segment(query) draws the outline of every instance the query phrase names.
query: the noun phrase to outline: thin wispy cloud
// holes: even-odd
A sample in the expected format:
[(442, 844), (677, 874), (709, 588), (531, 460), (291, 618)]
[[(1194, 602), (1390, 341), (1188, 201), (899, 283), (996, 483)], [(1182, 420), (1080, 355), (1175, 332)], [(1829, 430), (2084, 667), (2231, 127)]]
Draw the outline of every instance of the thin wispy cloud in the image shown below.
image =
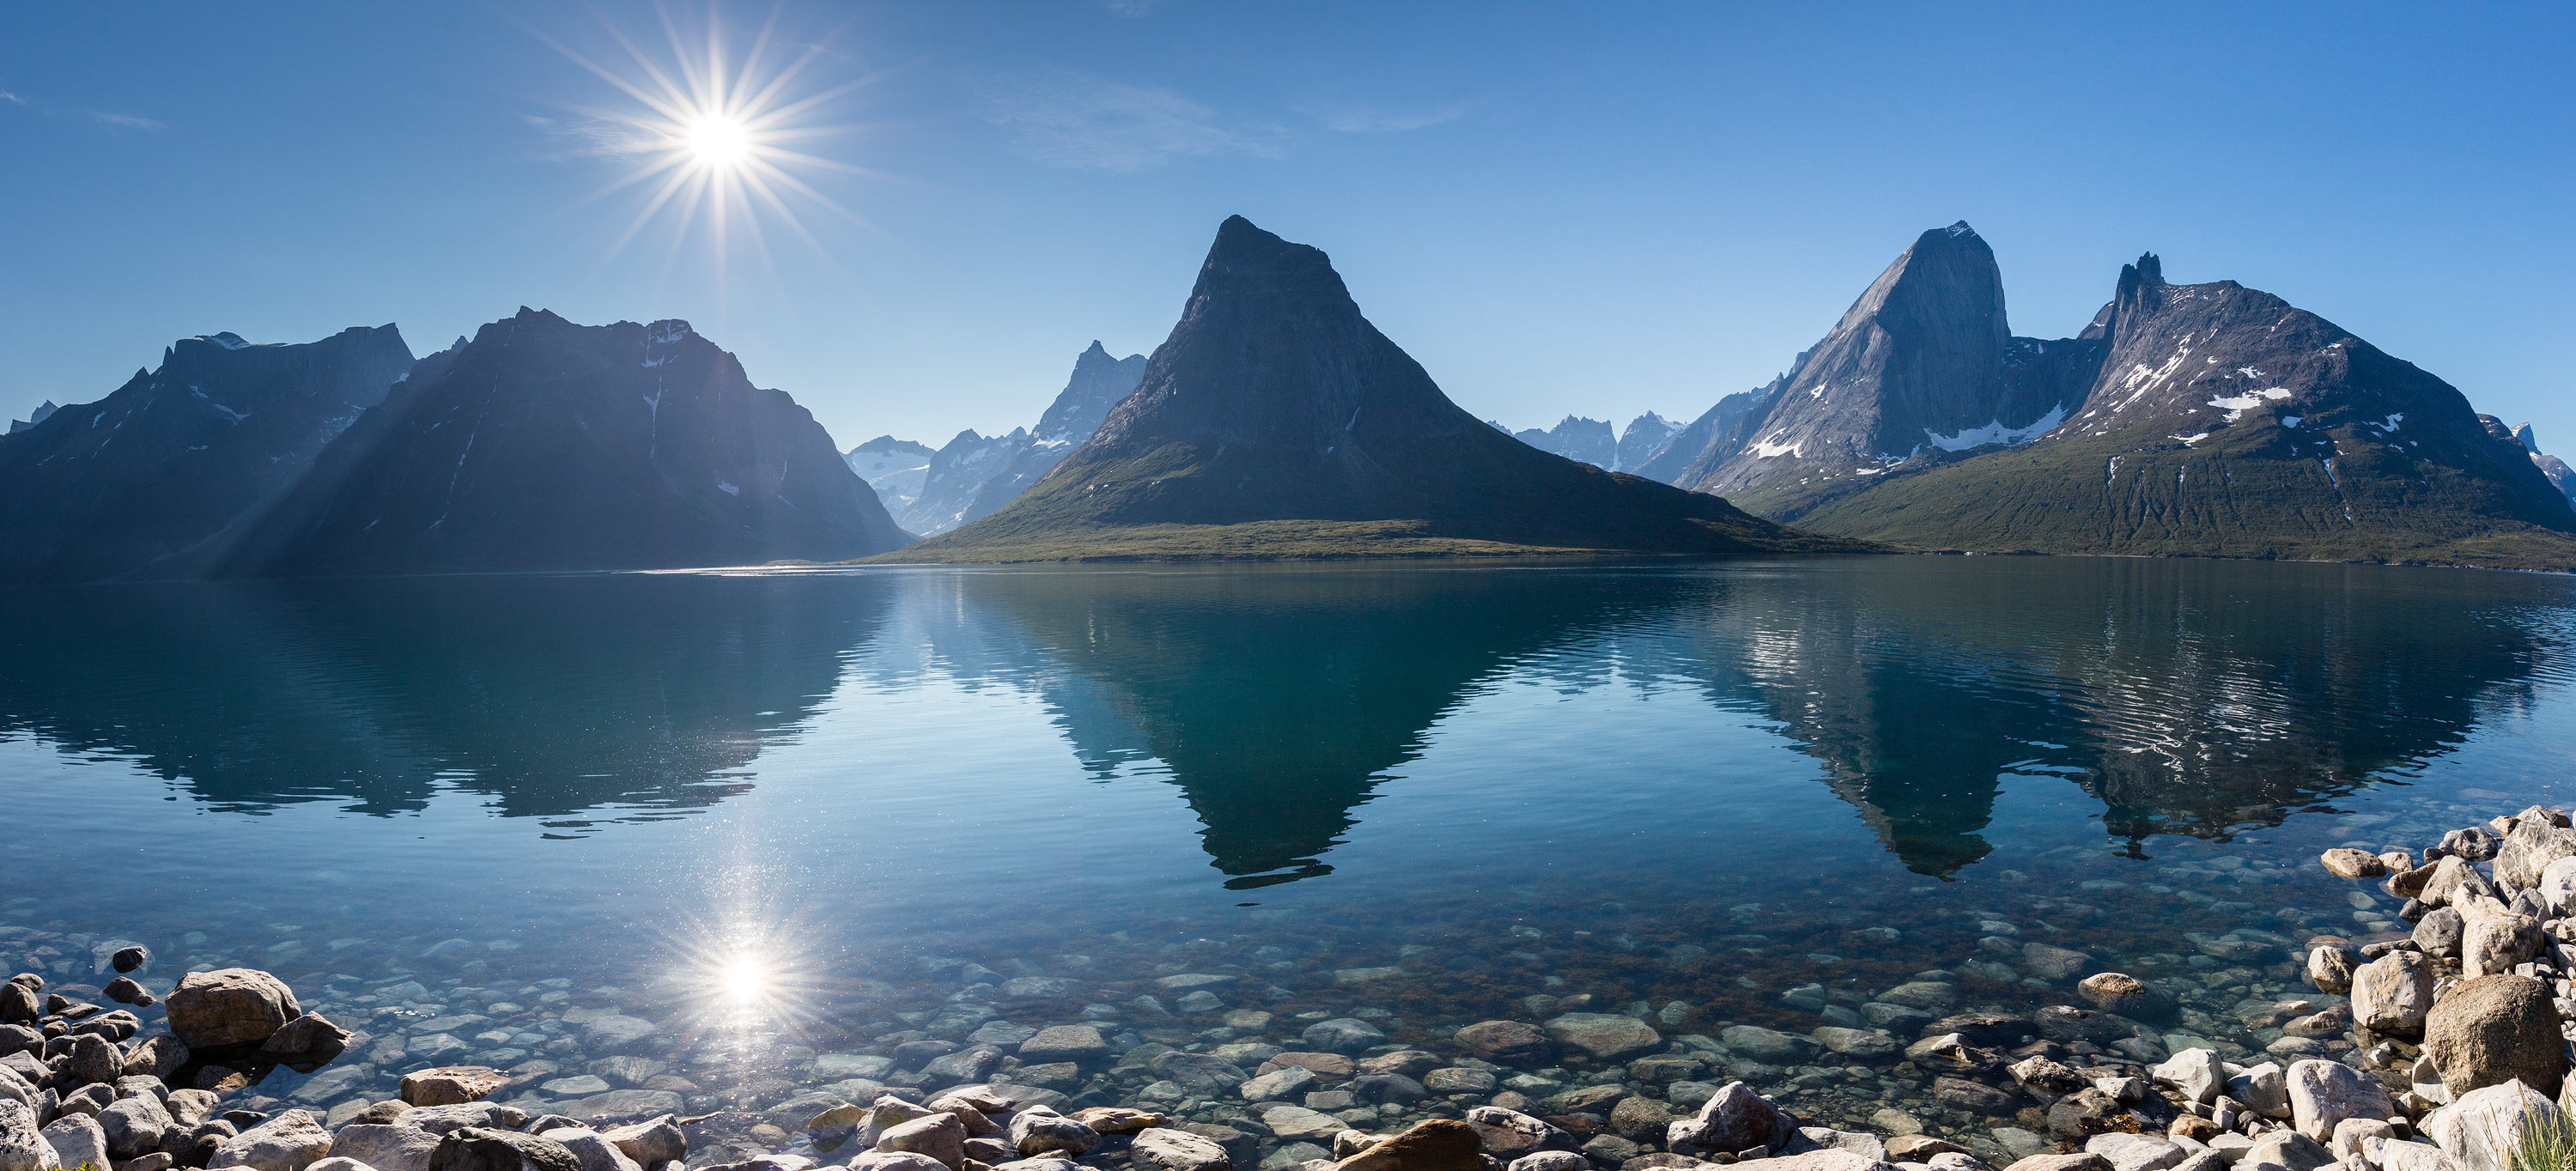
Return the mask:
[(0, 90), (0, 101), (4, 101), (21, 106), (25, 106), (29, 104), (28, 100), (10, 91)]
[(1036, 161), (1059, 167), (1124, 172), (1141, 171), (1184, 159), (1233, 155), (1278, 158), (1294, 143), (1295, 135), (1281, 126), (1232, 120), (1213, 107), (1172, 90), (1068, 72), (995, 84), (988, 89), (985, 119), (1002, 130), (1015, 150)]
[(89, 114), (95, 121), (113, 128), (146, 132), (158, 132), (167, 129), (166, 123), (140, 116), (110, 111), (90, 110)]
[(1307, 111), (1334, 132), (1353, 134), (1397, 133), (1422, 129), (1456, 120), (1468, 112), (1469, 106), (1462, 103), (1431, 110), (1403, 112), (1358, 106), (1332, 106), (1312, 108)]
[(1159, 4), (1160, 0), (1100, 0), (1101, 6), (1113, 15), (1128, 18), (1140, 18), (1147, 15)]

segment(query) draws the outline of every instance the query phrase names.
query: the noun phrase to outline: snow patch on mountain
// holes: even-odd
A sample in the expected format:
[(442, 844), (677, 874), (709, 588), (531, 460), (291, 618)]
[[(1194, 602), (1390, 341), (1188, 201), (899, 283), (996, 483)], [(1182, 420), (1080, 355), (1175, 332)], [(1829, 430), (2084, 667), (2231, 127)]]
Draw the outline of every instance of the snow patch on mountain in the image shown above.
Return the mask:
[(1956, 452), (1978, 447), (2023, 443), (2054, 430), (2066, 421), (2067, 407), (2061, 404), (2039, 419), (2019, 427), (2009, 426), (1999, 419), (1982, 427), (1964, 429), (1953, 435), (1941, 435), (1926, 427), (1925, 434), (1930, 444), (1945, 451)]

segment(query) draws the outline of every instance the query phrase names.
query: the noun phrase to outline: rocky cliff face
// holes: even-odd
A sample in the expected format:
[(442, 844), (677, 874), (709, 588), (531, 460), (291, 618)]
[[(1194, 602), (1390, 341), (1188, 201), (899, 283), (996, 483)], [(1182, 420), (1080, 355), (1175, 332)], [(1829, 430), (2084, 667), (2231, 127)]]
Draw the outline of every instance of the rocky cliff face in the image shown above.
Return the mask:
[(1450, 550), (1443, 542), (1729, 554), (1828, 547), (1744, 515), (1721, 501), (1568, 461), (1522, 444), (1456, 407), (1414, 361), (1363, 317), (1323, 252), (1277, 238), (1236, 216), (1221, 227), (1178, 325), (1148, 363), (1140, 387), (1111, 411), (1098, 432), (1033, 489), (993, 515), (909, 552), (907, 556), (975, 558), (1167, 554), (1178, 548), (1210, 550), (1206, 555), (1349, 555), (1399, 542)]
[(943, 533), (1001, 508), (1033, 485), (1096, 431), (1112, 407), (1134, 390), (1147, 362), (1143, 354), (1114, 359), (1097, 340), (1077, 359), (1070, 379), (1041, 417), (1035, 432), (1019, 428), (1007, 435), (986, 437), (968, 429), (955, 437), (929, 460), (919, 494), (897, 516), (906, 529), (924, 535)]
[(2098, 375), (2060, 426), (2022, 445), (1948, 465), (1893, 475), (1802, 514), (1817, 527), (1925, 546), (2002, 550), (2436, 561), (2552, 567), (2576, 566), (2576, 513), (2501, 423), (2490, 429), (2455, 388), (2317, 316), (2233, 281), (2171, 285), (2152, 253), (2122, 271), (2112, 303), (2080, 342), (2104, 347)]
[(252, 344), (229, 332), (184, 339), (169, 347), (158, 370), (142, 371), (101, 401), (39, 412), (0, 443), (0, 580), (65, 581), (194, 576), (227, 551), (248, 523), (311, 468), (317, 456), (414, 365), (411, 353), (394, 325), (350, 330), (307, 344)]
[(677, 320), (580, 327), (551, 313), (526, 309), (485, 327), (433, 369), (411, 377), (356, 421), (222, 568), (253, 575), (354, 575), (500, 571), (629, 569), (750, 564), (783, 559), (835, 560), (887, 551), (908, 540), (833, 447), (822, 427), (784, 392), (753, 388), (736, 359)]
[(2009, 331), (2001, 276), (1990, 248), (1965, 222), (1925, 232), (1880, 275), (1756, 413), (1750, 411), (1730, 434), (1714, 435), (1673, 482), (1733, 498), (1766, 515), (1794, 516), (1820, 499), (1867, 484), (1871, 477), (1939, 462), (1960, 453), (2028, 441), (2058, 426), (2093, 373), (2086, 359), (2098, 360), (2098, 343), (2014, 338)]
[(2552, 485), (2563, 494), (2576, 501), (2576, 471), (2557, 456), (2542, 451), (2537, 442), (2532, 424), (2526, 423), (2512, 430), (2512, 434)]

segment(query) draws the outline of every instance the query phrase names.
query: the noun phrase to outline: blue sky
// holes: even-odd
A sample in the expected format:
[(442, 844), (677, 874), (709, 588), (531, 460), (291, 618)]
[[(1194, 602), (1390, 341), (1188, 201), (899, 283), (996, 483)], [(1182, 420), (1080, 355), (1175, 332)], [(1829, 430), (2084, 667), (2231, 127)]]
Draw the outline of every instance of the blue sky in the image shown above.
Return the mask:
[[(767, 21), (789, 56), (819, 46), (786, 95), (838, 93), (800, 119), (836, 131), (800, 145), (837, 166), (794, 169), (824, 199), (788, 198), (812, 244), (762, 212), (768, 254), (657, 217), (619, 248), (645, 189), (595, 196), (635, 165), (599, 148), (598, 117), (643, 108), (562, 51), (635, 76), (615, 32), (669, 61), (656, 10), (640, 5), (24, 5), (0, 48), (0, 304), (16, 341), (0, 373), (0, 414), (102, 396), (176, 336), (230, 329), (256, 340), (310, 340), (353, 324), (396, 322), (422, 354), (528, 303), (586, 322), (683, 317), (813, 409), (845, 447), (883, 431), (926, 441), (1032, 423), (1092, 338), (1121, 354), (1148, 351), (1169, 331), (1215, 225), (1232, 212), (1331, 253), (1367, 313), (1470, 410), (1520, 426), (1654, 410), (1683, 419), (1781, 369), (1921, 230), (1967, 218), (1999, 253), (2016, 333), (2071, 334), (2107, 299), (2120, 264), (2152, 248), (2179, 282), (2230, 278), (2280, 294), (2443, 376), (2485, 409), (2576, 451), (2564, 307), (2576, 173), (2576, 7), (2162, 4), (2136, 6), (1284, 4), (1063, 0), (1057, 3), (721, 4), (711, 19), (737, 49)], [(694, 47), (712, 17), (700, 4), (666, 11)]]

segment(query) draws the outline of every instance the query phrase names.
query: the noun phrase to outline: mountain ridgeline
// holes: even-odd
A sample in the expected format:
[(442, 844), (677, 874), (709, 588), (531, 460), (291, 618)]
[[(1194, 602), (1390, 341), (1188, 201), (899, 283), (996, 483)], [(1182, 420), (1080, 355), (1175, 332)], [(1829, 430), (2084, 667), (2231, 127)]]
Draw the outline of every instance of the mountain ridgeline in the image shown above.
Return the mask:
[(677, 568), (884, 557), (935, 562), (1633, 553), (1720, 557), (1897, 549), (2401, 562), (2576, 571), (2576, 471), (2439, 379), (2281, 298), (2228, 281), (2172, 284), (2153, 253), (2122, 269), (2108, 301), (2073, 338), (2014, 335), (1995, 253), (1964, 221), (1920, 234), (1827, 331), (1766, 385), (1724, 397), (1684, 426), (1647, 412), (1622, 429), (1578, 414), (1519, 434), (1472, 417), (1364, 317), (1326, 255), (1232, 217), (1220, 227), (1175, 328), (1153, 354), (1118, 358), (1094, 341), (1035, 427), (990, 437), (966, 430), (939, 449), (884, 436), (844, 453), (786, 392), (754, 388), (737, 359), (678, 320), (587, 327), (529, 308), (417, 360), (394, 326), (355, 328), (308, 344), (252, 344), (229, 332), (187, 338), (98, 402), (42, 405), (0, 435), (0, 583)]
[(1323, 251), (1285, 241), (1235, 216), (1222, 224), (1177, 326), (1148, 361), (1139, 388), (1111, 410), (1095, 435), (1019, 498), (992, 515), (899, 553), (897, 559), (971, 562), (1141, 557), (1274, 557), (1619, 551), (1726, 556), (1861, 549), (1860, 543), (1816, 538), (1751, 518), (1721, 500), (1580, 464), (1529, 447), (1456, 407), (1416, 362), (1365, 320)]
[(183, 339), (170, 346), (157, 370), (141, 371), (99, 402), (40, 410), (0, 443), (0, 581), (80, 581), (195, 577), (229, 553), (270, 506), (308, 472), (319, 455), (413, 367), (413, 355), (394, 325), (353, 329), (307, 344), (251, 344), (229, 332)]
[(1826, 337), (1769, 386), (1724, 399), (1642, 466), (1643, 473), (1726, 498), (1772, 520), (1903, 548), (2436, 563), (2576, 570), (2576, 513), (2538, 446), (2477, 414), (2457, 389), (2313, 314), (2236, 283), (2170, 284), (2152, 253), (2123, 269), (2110, 300), (2076, 338), (2015, 337), (2009, 330), (2000, 273), (1988, 245), (1963, 223), (1924, 233), (1874, 281)]
[(546, 311), (526, 310), (486, 326), (427, 375), (408, 379), (356, 422), (221, 568), (242, 575), (324, 576), (501, 571), (666, 568), (843, 558), (888, 550), (908, 541), (807, 411), (782, 392), (753, 388), (738, 361), (678, 320), (582, 327)]

